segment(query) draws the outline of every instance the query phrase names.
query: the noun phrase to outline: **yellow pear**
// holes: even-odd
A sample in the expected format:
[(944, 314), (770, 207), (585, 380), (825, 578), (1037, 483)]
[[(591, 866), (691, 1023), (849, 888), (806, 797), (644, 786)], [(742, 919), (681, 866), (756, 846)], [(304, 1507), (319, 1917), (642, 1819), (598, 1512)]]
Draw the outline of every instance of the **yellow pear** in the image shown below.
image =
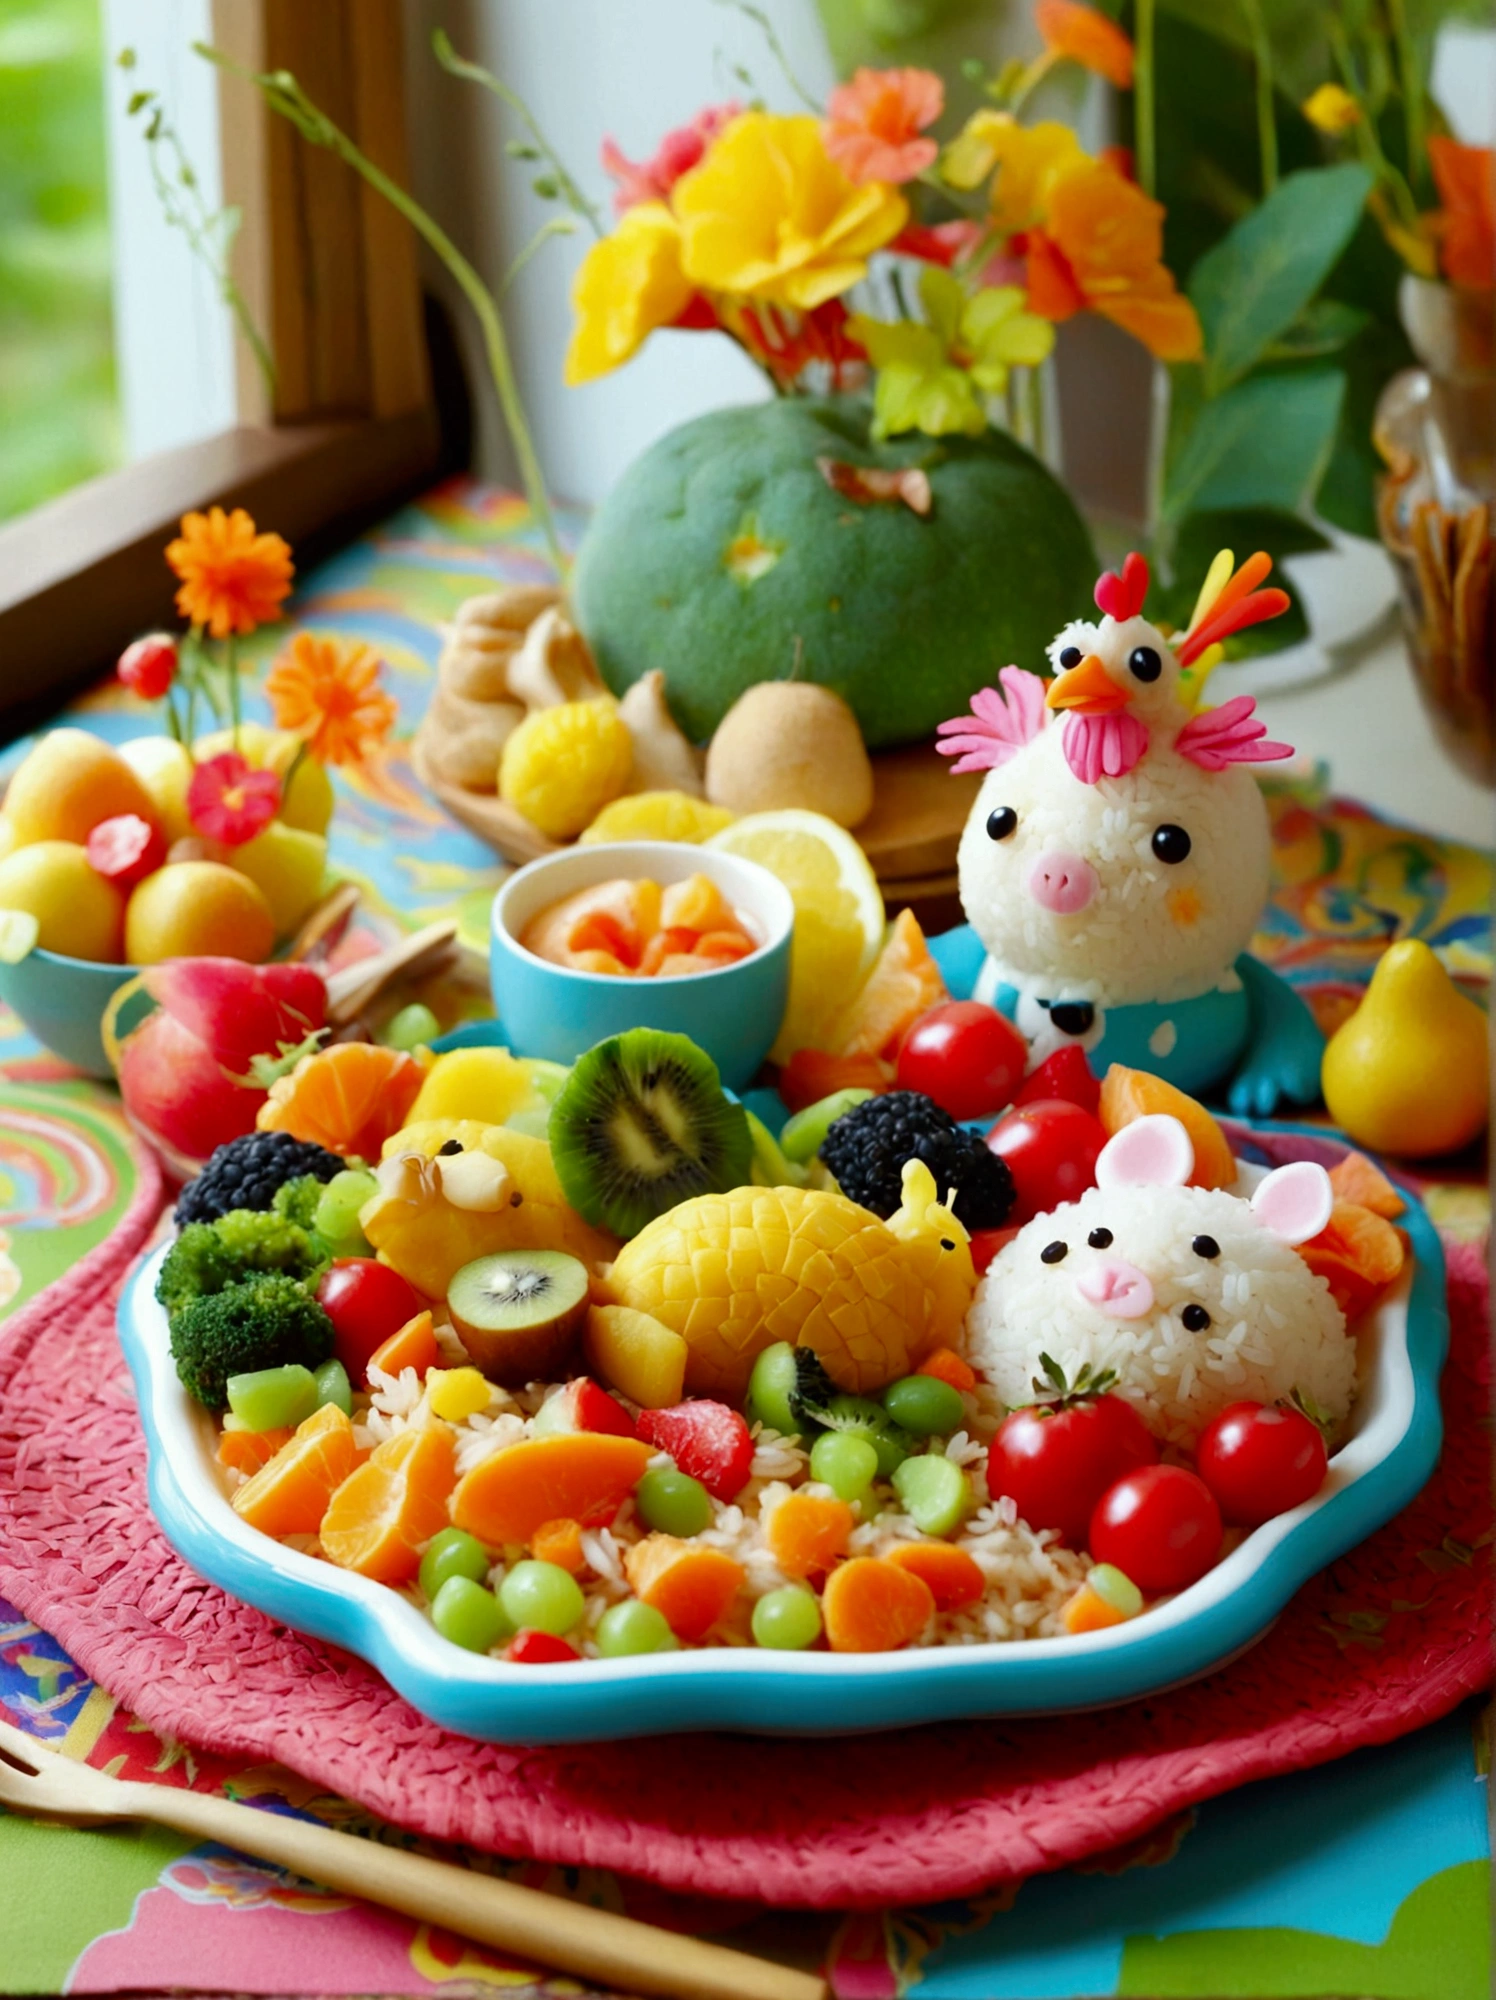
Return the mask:
[(1488, 1116), (1489, 1072), (1488, 1017), (1482, 1009), (1460, 992), (1433, 951), (1423, 942), (1410, 939), (1393, 944), (1382, 956), (1359, 1008), (1330, 1039), (1323, 1058), (1322, 1087), (1332, 1118), (1357, 1142), (1372, 1149), (1412, 1157), (1447, 1153), (1468, 1144), (1484, 1129)]
[[(323, 765), (310, 755), (302, 759), (281, 806), (279, 817), (287, 826), (324, 836), (335, 805), (332, 783)], [(284, 778), (300, 746), (300, 739), (291, 732), (275, 730), (253, 721), (240, 723), (237, 747), (251, 767), (269, 769)], [(193, 755), (201, 762), (235, 748), (233, 730), (219, 730), (196, 739)]]
[(155, 824), (154, 808), (145, 787), (117, 751), (87, 731), (66, 727), (53, 729), (39, 739), (14, 772), (5, 798), (6, 816), (17, 848), (34, 842), (59, 841), (80, 846), (103, 819), (131, 813)]
[(119, 754), (140, 781), (150, 798), (168, 845), (194, 833), (186, 804), (193, 771), (192, 758), (183, 744), (168, 736), (156, 735), (134, 739), (119, 746)]

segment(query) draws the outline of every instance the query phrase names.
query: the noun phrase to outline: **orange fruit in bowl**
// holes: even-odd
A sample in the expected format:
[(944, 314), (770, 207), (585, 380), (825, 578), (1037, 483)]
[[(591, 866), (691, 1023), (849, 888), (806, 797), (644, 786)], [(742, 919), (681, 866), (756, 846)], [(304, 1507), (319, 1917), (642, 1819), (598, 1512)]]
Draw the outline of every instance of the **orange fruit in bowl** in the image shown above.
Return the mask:
[(269, 902), (255, 883), (232, 868), (214, 861), (170, 861), (135, 887), (125, 912), (125, 951), (129, 963), (143, 965), (177, 957), (221, 956), (259, 964), (269, 956), (276, 936)]
[(123, 894), (94, 870), (82, 845), (57, 839), (46, 839), (16, 849), (0, 861), (0, 910), (20, 910), (37, 919), (37, 945), (42, 949), (77, 958), (101, 962), (120, 961), (125, 901)]
[(57, 728), (43, 736), (17, 767), (5, 795), (5, 813), (17, 847), (40, 841), (65, 841), (81, 846), (90, 831), (104, 819), (133, 813), (155, 826), (158, 814), (142, 781), (116, 751), (83, 729)]

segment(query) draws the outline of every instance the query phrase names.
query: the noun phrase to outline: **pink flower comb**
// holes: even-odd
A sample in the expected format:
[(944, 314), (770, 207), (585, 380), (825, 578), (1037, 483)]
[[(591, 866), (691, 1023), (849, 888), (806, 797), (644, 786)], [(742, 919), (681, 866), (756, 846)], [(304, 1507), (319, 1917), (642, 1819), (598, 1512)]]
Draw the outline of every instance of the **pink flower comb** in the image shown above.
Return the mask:
[(1218, 707), (1198, 713), (1185, 724), (1175, 740), (1175, 750), (1204, 770), (1217, 773), (1231, 764), (1276, 761), (1293, 755), (1292, 746), (1266, 739), (1266, 725), (1254, 716), (1254, 698), (1240, 694)]
[(999, 768), (1039, 734), (1047, 722), (1043, 680), (1037, 675), (1011, 665), (999, 671), (1000, 690), (986, 687), (973, 695), (970, 714), (942, 722), (937, 727), (939, 753), (960, 759), (952, 767), (953, 775)]
[(1094, 597), (1098, 607), (1119, 622), (1140, 614), (1147, 595), (1150, 579), (1149, 564), (1140, 553), (1133, 551), (1126, 556), (1120, 576), (1112, 572), (1104, 572), (1095, 585)]

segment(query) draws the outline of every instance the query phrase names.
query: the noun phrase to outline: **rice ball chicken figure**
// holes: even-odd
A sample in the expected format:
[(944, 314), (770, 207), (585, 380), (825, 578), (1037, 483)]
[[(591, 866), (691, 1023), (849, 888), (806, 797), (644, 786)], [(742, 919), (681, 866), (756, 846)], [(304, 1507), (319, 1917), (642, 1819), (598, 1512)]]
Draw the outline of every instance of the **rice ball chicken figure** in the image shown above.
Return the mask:
[(1148, 1069), (1194, 1095), (1224, 1084), (1234, 1112), (1267, 1116), (1283, 1101), (1317, 1100), (1323, 1039), (1304, 1001), (1246, 949), (1268, 895), (1271, 842), (1267, 807), (1248, 765), (1291, 756), (1290, 746), (1269, 741), (1247, 695), (1208, 710), (1194, 706), (1226, 636), (1287, 609), (1286, 592), (1260, 588), (1272, 564), (1259, 553), (1235, 570), (1229, 550), (1213, 563), (1186, 632), (1169, 637), (1141, 615), (1149, 580), (1147, 562), (1136, 552), (1095, 587), (1102, 620), (1073, 622), (1051, 642), (1052, 681), (1011, 666), (974, 698), (971, 715), (940, 725), (940, 747), (959, 771), (988, 771), (959, 845), (960, 892), (970, 928), (950, 934), (937, 951), (949, 985), (999, 1007), (1028, 1037), (1035, 1065), (1058, 1046), (1076, 1042), (1100, 1071), (1112, 1062)]

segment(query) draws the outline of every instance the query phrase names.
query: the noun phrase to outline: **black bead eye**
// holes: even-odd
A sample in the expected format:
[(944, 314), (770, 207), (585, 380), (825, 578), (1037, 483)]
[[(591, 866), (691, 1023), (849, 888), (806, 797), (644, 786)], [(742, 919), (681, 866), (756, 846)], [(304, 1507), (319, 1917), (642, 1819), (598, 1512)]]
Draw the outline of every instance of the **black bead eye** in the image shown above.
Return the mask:
[(1058, 664), (1063, 669), (1070, 669), (1079, 664), (1083, 656), (1080, 648), (1072, 645), (1063, 649), (1059, 656)]
[(1153, 832), (1151, 844), (1153, 853), (1161, 861), (1169, 865), (1181, 864), (1189, 855), (1192, 848), (1191, 837), (1185, 829), (1175, 824), (1165, 823)]
[(1158, 652), (1148, 646), (1134, 648), (1128, 659), (1128, 667), (1133, 676), (1141, 682), (1150, 683), (1159, 679), (1163, 663)]
[(1204, 1259), (1216, 1259), (1220, 1254), (1220, 1247), (1216, 1239), (1206, 1233), (1193, 1237), (1191, 1247), (1194, 1253)]
[(464, 1150), (462, 1142), (455, 1139), (450, 1139), (441, 1145), (438, 1151), (438, 1156), (446, 1157), (459, 1154)]
[(1202, 1332), (1211, 1325), (1211, 1316), (1203, 1304), (1191, 1303), (1184, 1307), (1181, 1316), (1183, 1326), (1188, 1330), (1195, 1333)]
[(1062, 1261), (1068, 1253), (1068, 1246), (1064, 1241), (1056, 1240), (1046, 1245), (1040, 1254), (1040, 1261), (1047, 1265), (1055, 1265)]
[(994, 841), (1002, 841), (1009, 837), (1016, 829), (1018, 818), (1016, 811), (1008, 805), (994, 809), (989, 815), (986, 822), (987, 835)]
[(1097, 1249), (1105, 1249), (1110, 1247), (1114, 1240), (1113, 1233), (1109, 1228), (1099, 1227), (1090, 1232), (1088, 1239), (1088, 1246)]

